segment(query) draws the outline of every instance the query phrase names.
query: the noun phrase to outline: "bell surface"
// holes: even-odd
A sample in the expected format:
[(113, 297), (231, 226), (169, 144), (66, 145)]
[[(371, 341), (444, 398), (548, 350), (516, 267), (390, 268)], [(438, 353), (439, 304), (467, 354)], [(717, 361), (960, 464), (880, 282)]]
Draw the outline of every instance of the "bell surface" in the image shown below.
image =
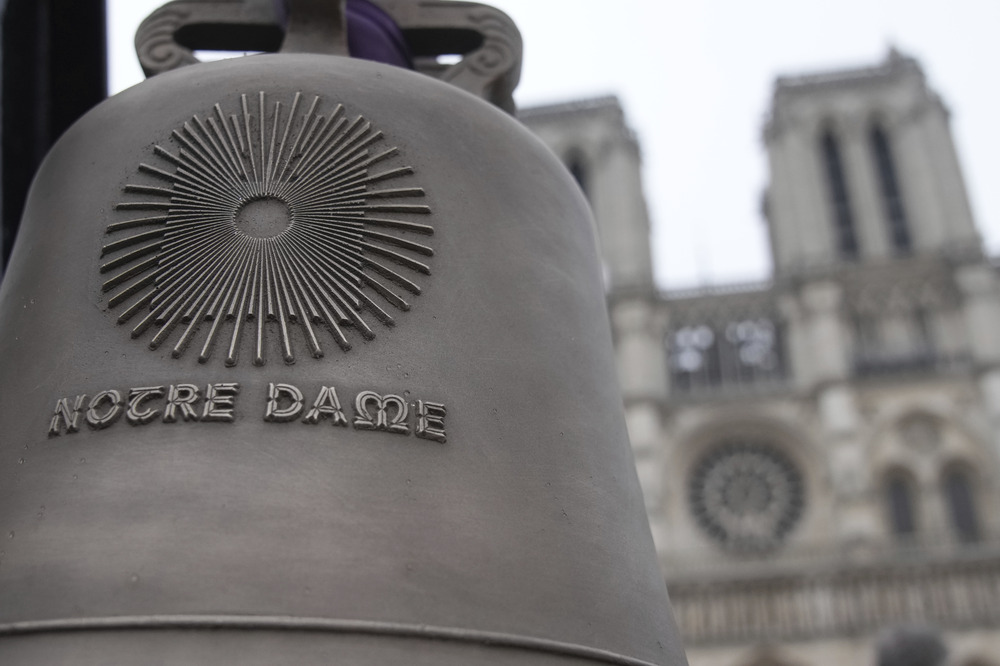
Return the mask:
[(632, 664), (685, 664), (650, 536), (625, 427), (590, 216), (586, 202), (561, 164), (513, 118), (470, 94), (409, 71), (330, 55), (263, 55), (170, 71), (113, 97), (82, 118), (55, 146), (36, 177), (0, 298), (0, 664)]

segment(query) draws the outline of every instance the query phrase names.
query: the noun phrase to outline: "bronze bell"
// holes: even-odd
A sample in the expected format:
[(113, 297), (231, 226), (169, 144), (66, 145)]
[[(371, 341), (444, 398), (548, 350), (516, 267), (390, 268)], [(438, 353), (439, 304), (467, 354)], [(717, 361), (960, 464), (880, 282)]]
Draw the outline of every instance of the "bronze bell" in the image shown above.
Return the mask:
[[(658, 568), (625, 430), (588, 205), (561, 164), (511, 116), (481, 98), (509, 104), (520, 58), (520, 37), (504, 14), (473, 3), (381, 2), (415, 46), (419, 72), (345, 57), (344, 4), (292, 1), (283, 52), (168, 70), (106, 101), (75, 124), (55, 146), (36, 177), (0, 297), (0, 664), (26, 664), (554, 664), (685, 664)], [(179, 41), (196, 41), (212, 25), (227, 39), (273, 40), (283, 21), (269, 3), (179, 2), (160, 9), (141, 28), (138, 48), (152, 74), (191, 59)], [(426, 43), (433, 36), (468, 53), (451, 71), (435, 62)]]

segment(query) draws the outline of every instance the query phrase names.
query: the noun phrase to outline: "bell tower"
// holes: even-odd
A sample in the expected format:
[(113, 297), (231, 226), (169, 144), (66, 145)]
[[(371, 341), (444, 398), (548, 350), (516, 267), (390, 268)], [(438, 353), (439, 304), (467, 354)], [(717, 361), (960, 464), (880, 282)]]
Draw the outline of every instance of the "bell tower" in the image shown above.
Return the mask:
[(595, 217), (607, 291), (635, 290), (652, 290), (653, 275), (649, 236), (649, 221), (641, 184), (641, 156), (638, 141), (633, 131), (626, 124), (622, 107), (616, 97), (608, 96), (561, 104), (523, 109), (518, 114), (523, 123), (551, 148), (567, 167), (588, 199)]
[(774, 91), (772, 113), (764, 132), (771, 177), (764, 204), (772, 245), (776, 278), (798, 273), (802, 270), (944, 252), (964, 256), (979, 251), (980, 245), (948, 123), (949, 112), (937, 94), (930, 90), (918, 62), (892, 49), (884, 62), (874, 67), (778, 78)]

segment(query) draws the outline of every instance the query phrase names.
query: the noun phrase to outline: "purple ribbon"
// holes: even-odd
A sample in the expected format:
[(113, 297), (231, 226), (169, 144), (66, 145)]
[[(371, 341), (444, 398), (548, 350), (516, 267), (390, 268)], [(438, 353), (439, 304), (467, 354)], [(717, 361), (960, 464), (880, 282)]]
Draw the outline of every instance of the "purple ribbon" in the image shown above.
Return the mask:
[(389, 14), (368, 0), (347, 0), (346, 12), (349, 54), (353, 57), (379, 62), (409, 69), (414, 69), (412, 57), (401, 30)]

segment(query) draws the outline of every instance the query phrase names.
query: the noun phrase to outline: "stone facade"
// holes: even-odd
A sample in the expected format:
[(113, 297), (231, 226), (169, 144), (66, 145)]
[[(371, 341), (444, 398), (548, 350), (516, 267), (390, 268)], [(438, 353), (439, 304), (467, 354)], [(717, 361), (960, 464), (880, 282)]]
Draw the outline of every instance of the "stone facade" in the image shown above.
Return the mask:
[(879, 640), (897, 627), (926, 626), (945, 643), (951, 666), (1000, 666), (1000, 511), (1000, 397), (1000, 276), (981, 248), (942, 101), (929, 87), (917, 62), (892, 50), (884, 62), (871, 68), (778, 78), (764, 136), (772, 176), (763, 200), (773, 254), (773, 275), (766, 283), (726, 285), (680, 292), (659, 292), (652, 281), (648, 219), (641, 189), (639, 147), (614, 97), (525, 110), (521, 118), (566, 162), (594, 206), (629, 428), (657, 549), (692, 666), (876, 666)]

